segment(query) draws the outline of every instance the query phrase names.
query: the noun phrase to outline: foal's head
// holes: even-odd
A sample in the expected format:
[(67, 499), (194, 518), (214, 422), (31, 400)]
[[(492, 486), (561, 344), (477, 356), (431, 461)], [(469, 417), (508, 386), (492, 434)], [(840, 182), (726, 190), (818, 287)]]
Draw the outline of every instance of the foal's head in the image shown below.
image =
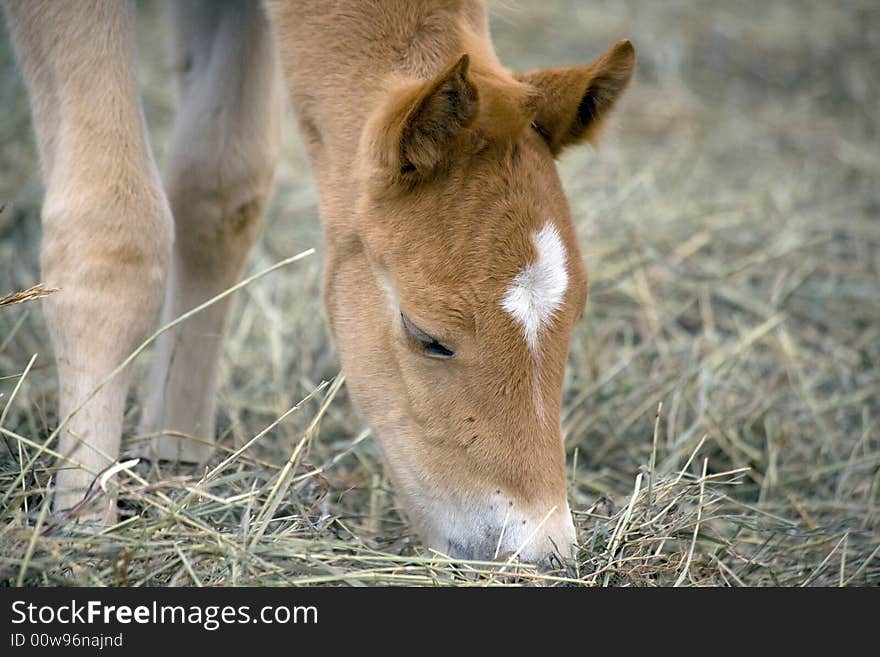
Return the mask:
[(593, 139), (631, 77), (635, 59), (632, 45), (624, 40), (590, 66), (545, 70), (513, 77), (498, 68), (482, 67), (464, 54), (431, 81), (401, 83), (366, 123), (358, 155), (357, 204), (347, 240), (331, 247), (327, 284), (327, 306), (351, 391), (376, 434), (405, 513), (429, 546), (459, 558), (491, 558), (517, 551), (522, 559), (544, 561), (553, 553), (568, 556), (576, 538), (565, 491), (565, 456), (560, 424), (562, 386), (569, 340), (587, 299), (587, 276), (579, 251), (571, 216), (553, 159), (566, 147)]

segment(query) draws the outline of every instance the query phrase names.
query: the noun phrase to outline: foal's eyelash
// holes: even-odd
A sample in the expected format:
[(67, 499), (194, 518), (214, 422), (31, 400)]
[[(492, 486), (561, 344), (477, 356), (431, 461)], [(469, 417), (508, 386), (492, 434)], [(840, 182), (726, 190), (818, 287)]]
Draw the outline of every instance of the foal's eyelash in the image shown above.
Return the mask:
[(449, 358), (455, 355), (455, 352), (449, 349), (432, 336), (416, 326), (401, 312), (400, 315), (403, 326), (413, 338), (420, 342), (424, 349), (426, 355), (437, 358)]

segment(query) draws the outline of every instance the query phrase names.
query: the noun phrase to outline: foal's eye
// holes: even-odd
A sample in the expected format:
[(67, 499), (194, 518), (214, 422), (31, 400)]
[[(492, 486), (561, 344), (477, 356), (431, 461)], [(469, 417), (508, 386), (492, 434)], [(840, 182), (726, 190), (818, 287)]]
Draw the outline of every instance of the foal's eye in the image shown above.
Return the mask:
[(417, 327), (401, 312), (402, 324), (412, 338), (414, 338), (421, 346), (425, 355), (431, 357), (445, 359), (453, 357), (455, 353), (443, 345), (435, 338)]

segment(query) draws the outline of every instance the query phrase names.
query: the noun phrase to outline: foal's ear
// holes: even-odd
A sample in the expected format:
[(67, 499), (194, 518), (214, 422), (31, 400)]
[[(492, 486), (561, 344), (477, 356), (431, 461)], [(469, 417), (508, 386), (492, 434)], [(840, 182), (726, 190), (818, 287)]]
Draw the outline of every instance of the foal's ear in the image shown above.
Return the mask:
[(633, 74), (635, 63), (635, 51), (631, 41), (623, 39), (595, 62), (587, 66), (547, 69), (516, 75), (518, 79), (535, 87), (540, 93), (536, 107), (534, 126), (547, 142), (554, 156), (570, 145), (586, 141), (595, 145), (603, 122), (627, 86)]
[(391, 111), (382, 118), (383, 127), (380, 139), (380, 154), (385, 164), (396, 168), (396, 173), (403, 176), (427, 176), (449, 157), (449, 152), (458, 134), (473, 122), (478, 110), (478, 96), (476, 86), (468, 79), (469, 56), (465, 54), (433, 79), (401, 91), (391, 104)]

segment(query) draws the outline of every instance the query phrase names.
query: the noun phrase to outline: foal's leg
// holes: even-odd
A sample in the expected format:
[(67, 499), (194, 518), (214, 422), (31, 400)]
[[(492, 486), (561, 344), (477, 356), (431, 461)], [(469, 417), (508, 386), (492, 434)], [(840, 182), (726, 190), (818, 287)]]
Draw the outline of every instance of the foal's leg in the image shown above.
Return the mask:
[[(56, 480), (56, 508), (68, 508), (80, 500), (95, 475), (118, 457), (124, 407), (128, 385), (128, 370), (122, 372), (86, 401), (104, 379), (133, 351), (154, 322), (161, 302), (164, 274), (169, 264), (172, 238), (172, 220), (148, 143), (135, 76), (134, 3), (94, 0), (8, 0), (4, 5), (14, 43), (30, 94), (46, 189), (43, 210), (42, 268), (45, 282), (60, 290), (46, 299), (44, 308), (59, 368), (61, 421), (83, 404), (62, 429), (57, 449), (82, 468), (63, 461)], [(97, 512), (107, 521), (115, 517), (115, 505), (109, 498)]]
[[(174, 131), (166, 187), (175, 220), (176, 235), (168, 293), (162, 319), (167, 322), (235, 284), (260, 226), (280, 149), (283, 89), (273, 41), (260, 2), (204, 0), (171, 4), (175, 28), (175, 55), (180, 74), (180, 108)], [(160, 339), (150, 379), (150, 388), (140, 432), (161, 434), (149, 450), (154, 458), (201, 463), (213, 452), (218, 366), (229, 307), (226, 299), (199, 313)], [(186, 434), (182, 438), (161, 432)]]

